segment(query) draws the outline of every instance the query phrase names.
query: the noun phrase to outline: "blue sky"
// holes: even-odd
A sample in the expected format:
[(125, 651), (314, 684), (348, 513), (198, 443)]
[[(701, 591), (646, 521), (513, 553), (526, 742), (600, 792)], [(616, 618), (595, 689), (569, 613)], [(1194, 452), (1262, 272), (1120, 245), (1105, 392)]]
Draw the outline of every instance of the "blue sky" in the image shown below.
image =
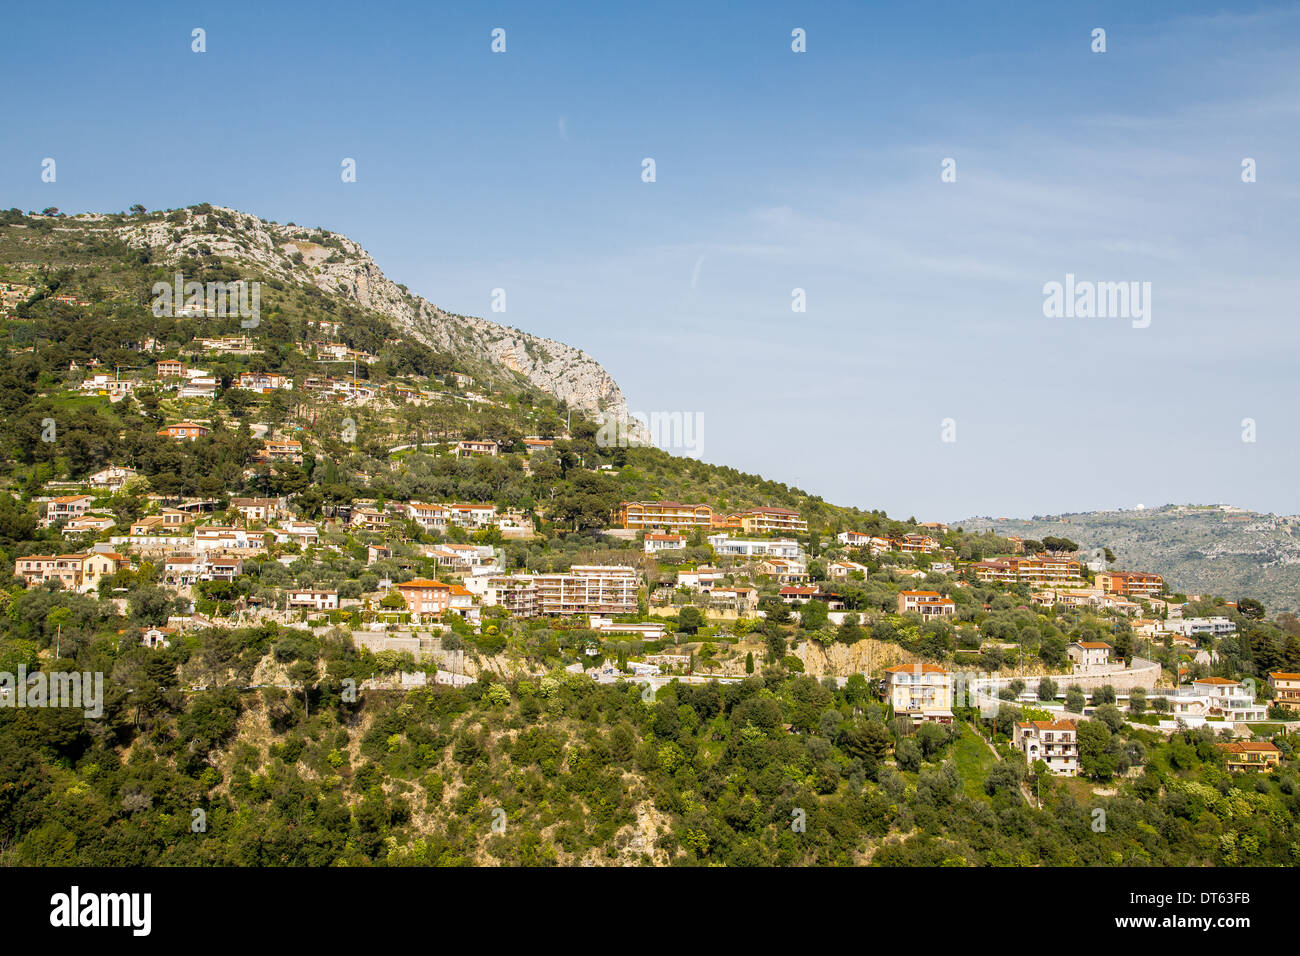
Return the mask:
[[(1075, 4), (953, 2), (898, 4), (567, 4), (557, 13), (536, 5), (318, 4), (30, 5), (6, 11), (0, 206), (82, 212), (214, 202), (280, 221), (330, 228), (362, 242), (389, 276), (451, 311), (483, 315), (587, 349), (620, 381), (632, 410), (700, 413), (703, 458), (798, 485), (829, 500), (934, 520), (1220, 500), (1290, 514), (1296, 507), (1300, 267), (1300, 9), (1295, 4), (1178, 2)], [(1042, 286), (1069, 273), (1086, 280), (1151, 282), (1151, 326), (1136, 330), (1127, 319), (1044, 318)], [(507, 289), (508, 313), (490, 313), (491, 289)], [(58, 182), (41, 183), (40, 161), (57, 158)], [(357, 159), (357, 183), (339, 181), (342, 158)], [(207, 30), (207, 53), (190, 52), (192, 28)], [(492, 28), (506, 29), (507, 53), (490, 52)], [(807, 53), (790, 51), (792, 28), (807, 30)], [(642, 158), (656, 159), (657, 182), (641, 182)], [(807, 313), (790, 311), (794, 287), (806, 289)], [(1090, 52), (1093, 28), (1106, 29), (1106, 53)], [(955, 158), (957, 182), (940, 182), (940, 163)], [(1257, 182), (1240, 181), (1244, 157), (1257, 161)], [(1255, 419), (1256, 442), (1242, 442), (1242, 419)], [(941, 422), (951, 418), (957, 440), (942, 442)]]

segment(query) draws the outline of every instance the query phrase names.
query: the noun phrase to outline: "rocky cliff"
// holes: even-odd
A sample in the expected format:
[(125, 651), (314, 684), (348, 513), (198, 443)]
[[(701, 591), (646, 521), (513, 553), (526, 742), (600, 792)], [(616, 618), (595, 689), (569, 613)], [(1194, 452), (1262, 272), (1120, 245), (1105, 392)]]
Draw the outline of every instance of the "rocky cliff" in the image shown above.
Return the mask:
[[(237, 263), (247, 263), (261, 275), (314, 287), (388, 317), (412, 337), (437, 350), (470, 357), (523, 375), (530, 383), (578, 408), (627, 418), (626, 402), (618, 385), (599, 363), (580, 349), (479, 318), (449, 313), (386, 277), (366, 251), (350, 238), (324, 230), (268, 222), (249, 214), (222, 207), (201, 206), (168, 214), (166, 218), (124, 223), (113, 228), (125, 243), (137, 248), (148, 247), (155, 261), (179, 261), (184, 257), (210, 253)], [(109, 222), (107, 217), (78, 217)]]

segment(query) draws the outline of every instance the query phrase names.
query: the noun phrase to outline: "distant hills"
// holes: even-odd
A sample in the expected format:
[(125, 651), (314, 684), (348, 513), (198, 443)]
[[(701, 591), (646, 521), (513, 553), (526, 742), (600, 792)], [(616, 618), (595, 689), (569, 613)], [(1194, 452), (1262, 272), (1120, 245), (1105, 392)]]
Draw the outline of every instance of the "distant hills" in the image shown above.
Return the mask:
[(1169, 505), (1156, 508), (1036, 516), (1029, 520), (975, 517), (955, 523), (968, 531), (991, 530), (1000, 535), (1015, 535), (1035, 539), (1050, 535), (1069, 538), (1086, 551), (1107, 546), (1115, 554), (1115, 569), (1151, 571), (1163, 575), (1173, 591), (1220, 594), (1231, 600), (1240, 595), (1262, 600), (1270, 612), (1300, 609), (1300, 517), (1257, 513), (1227, 505)]

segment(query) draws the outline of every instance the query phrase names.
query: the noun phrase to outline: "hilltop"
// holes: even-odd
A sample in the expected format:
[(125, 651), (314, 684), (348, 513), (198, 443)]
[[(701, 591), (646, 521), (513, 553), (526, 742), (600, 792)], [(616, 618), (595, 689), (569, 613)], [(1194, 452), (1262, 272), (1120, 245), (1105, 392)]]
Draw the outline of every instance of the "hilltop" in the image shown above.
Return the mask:
[(1254, 596), (1272, 610), (1300, 611), (1300, 517), (1258, 513), (1226, 505), (1168, 505), (1152, 508), (1036, 516), (1027, 520), (981, 517), (969, 518), (957, 523), (969, 531), (989, 530), (1001, 535), (1040, 539), (1045, 536), (1065, 536), (1087, 550), (1108, 547), (1115, 554), (1117, 569), (1139, 568), (1163, 575), (1180, 592)]

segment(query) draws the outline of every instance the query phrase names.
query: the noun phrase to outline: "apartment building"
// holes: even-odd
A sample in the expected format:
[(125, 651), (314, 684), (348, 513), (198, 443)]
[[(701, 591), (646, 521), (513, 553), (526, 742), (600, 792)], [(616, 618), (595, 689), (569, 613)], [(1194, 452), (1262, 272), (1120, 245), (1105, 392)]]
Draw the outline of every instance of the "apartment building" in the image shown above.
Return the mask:
[(1300, 673), (1279, 671), (1268, 674), (1269, 685), (1276, 703), (1293, 709), (1300, 708)]
[(795, 539), (749, 539), (733, 538), (726, 534), (716, 534), (708, 537), (707, 541), (719, 556), (746, 557), (755, 557), (766, 556), (797, 560), (802, 559), (804, 554), (802, 547)]
[(597, 613), (616, 614), (635, 613), (637, 609), (639, 580), (636, 570), (630, 566), (573, 566), (568, 572), (534, 575), (538, 610), (542, 615), (564, 615)]
[(927, 721), (951, 723), (953, 719), (953, 675), (945, 669), (932, 663), (918, 662), (911, 665), (896, 665), (885, 670), (883, 682), (886, 700), (892, 705), (896, 716), (911, 719), (914, 725)]
[(739, 527), (745, 534), (807, 533), (808, 527), (807, 521), (801, 517), (798, 511), (790, 509), (773, 507), (756, 507), (739, 512), (736, 516), (739, 520)]
[(1226, 768), (1235, 773), (1253, 769), (1269, 773), (1281, 763), (1281, 751), (1271, 742), (1228, 742), (1215, 744), (1224, 755)]
[(977, 578), (982, 582), (1005, 583), (1009, 584), (1024, 583), (1048, 587), (1075, 586), (1083, 584), (1081, 563), (1077, 560), (1046, 555), (1031, 557), (1015, 557), (982, 561), (973, 565)]
[(701, 566), (691, 570), (678, 570), (676, 582), (677, 586), (704, 591), (710, 590), (715, 584), (721, 582), (726, 574), (723, 570), (708, 566)]
[(185, 377), (188, 371), (186, 363), (176, 360), (161, 360), (157, 362), (155, 371), (158, 378), (181, 377)]
[(1157, 574), (1141, 572), (1101, 572), (1096, 575), (1095, 583), (1104, 594), (1113, 593), (1133, 597), (1153, 597), (1159, 595), (1164, 589), (1163, 578)]
[(898, 614), (913, 613), (919, 614), (926, 620), (943, 617), (951, 617), (955, 615), (955, 603), (952, 599), (944, 597), (935, 591), (923, 590), (904, 590), (899, 593), (897, 600), (897, 610)]
[(484, 605), (502, 607), (515, 617), (532, 618), (538, 615), (537, 589), (531, 574), (479, 574), (466, 579), (466, 587), (470, 592), (478, 595)]
[(669, 501), (647, 502), (624, 502), (619, 505), (618, 522), (625, 529), (650, 529), (675, 530), (712, 527), (713, 509), (706, 504), (686, 504)]
[(1079, 771), (1079, 751), (1076, 725), (1073, 720), (1017, 722), (1014, 727), (1013, 746), (1023, 753), (1030, 767), (1038, 760), (1042, 760), (1052, 774), (1060, 776), (1076, 776)]
[(447, 508), (440, 504), (433, 504), (413, 501), (406, 504), (407, 517), (426, 530), (441, 531), (446, 529), (449, 519), (449, 513)]

